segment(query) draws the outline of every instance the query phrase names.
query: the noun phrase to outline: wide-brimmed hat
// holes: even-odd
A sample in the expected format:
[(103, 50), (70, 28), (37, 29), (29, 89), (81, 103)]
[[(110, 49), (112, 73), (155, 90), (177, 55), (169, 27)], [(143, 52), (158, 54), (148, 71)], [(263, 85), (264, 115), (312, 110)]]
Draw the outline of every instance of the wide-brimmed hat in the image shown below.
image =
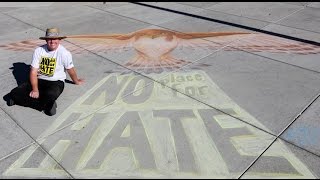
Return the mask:
[(46, 35), (43, 37), (38, 38), (44, 40), (51, 39), (63, 39), (67, 37), (65, 36), (60, 36), (59, 33), (59, 29), (57, 28), (48, 28), (46, 31)]

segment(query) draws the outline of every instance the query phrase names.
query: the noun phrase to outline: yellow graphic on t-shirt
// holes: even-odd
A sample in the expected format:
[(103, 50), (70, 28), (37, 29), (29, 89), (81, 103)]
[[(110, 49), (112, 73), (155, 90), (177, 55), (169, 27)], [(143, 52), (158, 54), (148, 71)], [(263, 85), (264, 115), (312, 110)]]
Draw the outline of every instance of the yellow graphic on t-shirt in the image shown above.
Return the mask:
[(41, 57), (40, 63), (39, 66), (39, 73), (43, 75), (51, 77), (52, 76), (53, 76), (55, 70), (56, 64), (56, 58), (45, 57)]

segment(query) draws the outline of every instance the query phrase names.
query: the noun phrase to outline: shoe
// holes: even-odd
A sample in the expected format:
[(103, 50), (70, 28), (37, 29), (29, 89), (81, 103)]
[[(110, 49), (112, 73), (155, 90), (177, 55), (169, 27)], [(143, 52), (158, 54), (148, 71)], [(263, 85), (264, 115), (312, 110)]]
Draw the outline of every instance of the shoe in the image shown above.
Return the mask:
[(15, 104), (15, 103), (13, 99), (9, 98), (7, 101), (7, 105), (10, 106), (16, 105)]
[(44, 113), (49, 116), (52, 116), (56, 114), (56, 111), (57, 105), (55, 101), (54, 103), (50, 109), (44, 110)]

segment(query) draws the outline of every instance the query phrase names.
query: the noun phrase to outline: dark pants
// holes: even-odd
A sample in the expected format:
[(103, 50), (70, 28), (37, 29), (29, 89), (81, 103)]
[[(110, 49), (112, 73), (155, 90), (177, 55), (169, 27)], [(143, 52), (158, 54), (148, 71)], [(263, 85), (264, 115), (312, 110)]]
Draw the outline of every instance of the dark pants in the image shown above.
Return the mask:
[(15, 103), (15, 104), (23, 106), (28, 107), (34, 108), (40, 111), (50, 109), (55, 102), (55, 101), (60, 95), (63, 91), (64, 87), (64, 82), (62, 81), (50, 81), (39, 79), (38, 80), (39, 98), (37, 99), (30, 97), (29, 95), (32, 90), (32, 87), (30, 81), (28, 81), (22, 84), (15, 88), (10, 92), (10, 96)]

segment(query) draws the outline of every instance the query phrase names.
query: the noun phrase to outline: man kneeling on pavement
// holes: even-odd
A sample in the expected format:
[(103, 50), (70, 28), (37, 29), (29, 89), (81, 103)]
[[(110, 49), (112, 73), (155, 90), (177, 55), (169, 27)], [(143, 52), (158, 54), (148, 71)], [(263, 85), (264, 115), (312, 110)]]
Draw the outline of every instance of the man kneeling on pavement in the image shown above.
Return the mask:
[(47, 28), (45, 37), (40, 37), (39, 39), (45, 40), (46, 44), (36, 48), (33, 54), (29, 78), (30, 80), (20, 85), (12, 90), (9, 94), (8, 106), (11, 106), (15, 104), (28, 107), (32, 107), (37, 109), (41, 111), (43, 110), (45, 114), (51, 116), (56, 114), (56, 110), (57, 106), (56, 101), (64, 89), (64, 85), (66, 77), (65, 69), (67, 71), (74, 84), (79, 85), (83, 84), (84, 80), (78, 78), (75, 69), (72, 59), (71, 53), (64, 47), (59, 42), (67, 36), (59, 36), (59, 28)]

